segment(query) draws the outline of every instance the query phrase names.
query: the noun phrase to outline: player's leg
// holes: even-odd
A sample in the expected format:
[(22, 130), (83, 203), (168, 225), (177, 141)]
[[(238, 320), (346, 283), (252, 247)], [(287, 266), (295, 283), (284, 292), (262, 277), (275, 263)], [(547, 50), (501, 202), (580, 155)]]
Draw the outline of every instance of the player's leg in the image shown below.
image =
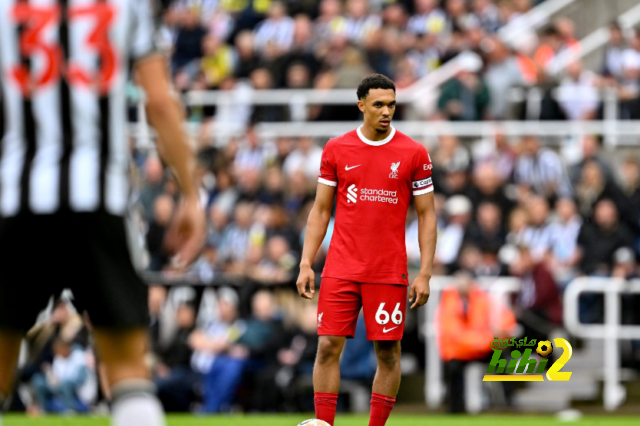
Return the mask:
[(318, 350), (313, 372), (314, 392), (314, 400), (316, 412), (316, 418), (323, 420), (332, 425), (334, 424), (338, 393), (340, 385), (340, 357), (347, 337), (354, 337), (358, 314), (361, 308), (360, 285), (353, 282), (325, 277), (321, 282), (318, 309), (318, 331), (319, 337)]
[(399, 390), (401, 378), (401, 366), (400, 362), (401, 346), (400, 341), (376, 341), (374, 344), (377, 360), (377, 369), (373, 384), (373, 393), (387, 396), (395, 398)]
[(94, 332), (98, 354), (104, 364), (113, 404), (113, 425), (118, 426), (137, 426), (141, 425), (158, 426), (164, 424), (164, 416), (162, 408), (155, 395), (155, 389), (144, 359), (149, 346), (147, 332), (145, 328), (127, 330), (105, 329), (96, 328)]
[(339, 367), (340, 357), (345, 344), (346, 336), (319, 336), (318, 349), (313, 372), (314, 391), (322, 393), (332, 393), (337, 394), (340, 386), (340, 371)]
[(155, 393), (155, 388), (145, 363), (145, 356), (149, 348), (147, 329), (149, 323), (148, 310), (148, 290), (134, 269), (130, 256), (123, 218), (104, 214), (89, 214), (74, 216), (76, 232), (83, 237), (77, 239), (77, 272), (72, 289), (78, 302), (87, 309), (94, 331), (97, 353), (105, 369), (112, 402), (113, 426), (164, 426), (164, 413)]
[(362, 288), (364, 313), (368, 339), (373, 340), (378, 363), (372, 391), (370, 421), (369, 426), (384, 426), (393, 408), (400, 385), (401, 373), (400, 357), (401, 353), (400, 341), (404, 332), (407, 292), (407, 287), (403, 285), (369, 284), (363, 284)]
[(6, 330), (0, 329), (0, 414), (4, 406), (5, 398), (9, 397), (12, 392), (15, 368), (18, 359), (22, 337), (22, 333), (14, 330)]

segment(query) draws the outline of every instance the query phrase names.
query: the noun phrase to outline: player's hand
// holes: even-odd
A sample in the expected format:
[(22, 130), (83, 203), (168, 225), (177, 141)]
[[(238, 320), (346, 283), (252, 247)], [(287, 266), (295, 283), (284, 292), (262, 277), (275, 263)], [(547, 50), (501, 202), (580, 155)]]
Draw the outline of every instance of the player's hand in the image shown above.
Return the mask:
[(195, 260), (199, 256), (204, 245), (206, 234), (206, 222), (204, 210), (200, 202), (196, 197), (192, 197), (183, 200), (179, 206), (176, 214), (167, 232), (165, 239), (165, 245), (170, 253), (176, 253), (172, 259), (171, 266), (173, 270), (183, 270)]
[(414, 280), (410, 287), (409, 294), (409, 302), (414, 301), (410, 308), (412, 309), (423, 306), (427, 303), (430, 293), (430, 289), (429, 282), (431, 277), (428, 275), (418, 275)]
[[(296, 284), (297, 286), (298, 292), (301, 297), (307, 299), (313, 299), (315, 291), (315, 274), (310, 266), (301, 266), (299, 276)], [(307, 284), (309, 287), (309, 291), (307, 291)]]

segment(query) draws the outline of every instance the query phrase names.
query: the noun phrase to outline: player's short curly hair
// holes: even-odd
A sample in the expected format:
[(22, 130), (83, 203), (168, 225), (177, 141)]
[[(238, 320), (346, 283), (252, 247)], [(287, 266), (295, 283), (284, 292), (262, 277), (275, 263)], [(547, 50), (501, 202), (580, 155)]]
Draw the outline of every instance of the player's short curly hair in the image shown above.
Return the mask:
[(357, 96), (359, 100), (366, 98), (366, 97), (371, 89), (392, 89), (395, 93), (396, 87), (392, 80), (385, 76), (381, 74), (373, 74), (364, 78), (359, 85), (357, 89)]

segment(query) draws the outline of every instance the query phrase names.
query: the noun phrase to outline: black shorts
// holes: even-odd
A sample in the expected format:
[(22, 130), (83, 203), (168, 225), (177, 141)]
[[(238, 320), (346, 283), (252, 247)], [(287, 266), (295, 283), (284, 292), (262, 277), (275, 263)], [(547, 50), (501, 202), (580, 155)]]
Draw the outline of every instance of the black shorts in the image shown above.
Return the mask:
[(148, 318), (147, 288), (135, 270), (132, 262), (123, 218), (105, 213), (70, 213), (53, 215), (27, 215), (0, 219), (0, 328), (25, 331), (34, 325), (38, 313), (45, 308), (51, 296), (59, 296), (62, 289), (69, 288), (73, 292), (74, 304), (78, 309), (87, 311), (94, 327), (133, 329), (149, 325)]

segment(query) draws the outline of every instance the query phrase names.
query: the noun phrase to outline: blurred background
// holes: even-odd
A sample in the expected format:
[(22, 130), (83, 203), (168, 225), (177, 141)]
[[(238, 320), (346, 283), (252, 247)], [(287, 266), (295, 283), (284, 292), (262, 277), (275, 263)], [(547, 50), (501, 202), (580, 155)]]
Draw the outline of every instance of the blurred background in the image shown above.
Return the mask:
[[(398, 409), (411, 412), (560, 411), (565, 409), (640, 413), (640, 288), (638, 260), (640, 253), (640, 7), (635, 0), (289, 0), (167, 0), (156, 2), (159, 46), (167, 52), (172, 78), (186, 105), (187, 125), (197, 147), (202, 199), (207, 208), (209, 227), (204, 253), (186, 274), (172, 274), (162, 240), (178, 201), (178, 188), (156, 153), (144, 113), (144, 97), (132, 81), (129, 89), (133, 190), (130, 226), (135, 257), (150, 287), (151, 341), (149, 364), (166, 410), (197, 413), (313, 411), (312, 369), (317, 345), (316, 304), (298, 298), (295, 282), (307, 217), (313, 202), (323, 145), (330, 139), (361, 125), (355, 90), (362, 78), (376, 71), (391, 77), (397, 85), (398, 105), (394, 126), (426, 146), (433, 160), (438, 236), (431, 300), (420, 312), (408, 312), (402, 359), (403, 377)], [(108, 393), (101, 385), (101, 361), (94, 356), (87, 325), (69, 293), (52, 302), (24, 343), (16, 409), (36, 415), (48, 412), (105, 412)], [(574, 351), (564, 370), (573, 372), (570, 382), (504, 383), (481, 382), (492, 353), (488, 345), (495, 338), (566, 339)], [(367, 412), (375, 364), (372, 343), (366, 341), (362, 322), (342, 357), (341, 412)], [(419, 268), (418, 225), (411, 208), (406, 221), (407, 254), (412, 275)], [(333, 221), (313, 266), (319, 278), (332, 234)]]

